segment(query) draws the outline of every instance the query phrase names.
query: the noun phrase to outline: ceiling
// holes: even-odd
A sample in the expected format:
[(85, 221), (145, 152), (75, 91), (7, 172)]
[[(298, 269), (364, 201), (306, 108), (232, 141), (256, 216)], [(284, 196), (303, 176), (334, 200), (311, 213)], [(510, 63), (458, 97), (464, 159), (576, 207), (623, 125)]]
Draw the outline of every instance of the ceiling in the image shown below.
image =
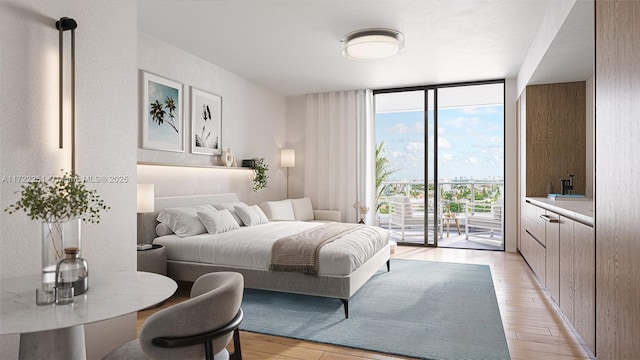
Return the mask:
[[(516, 76), (541, 23), (550, 0), (252, 0), (175, 0), (138, 0), (138, 26), (140, 30), (285, 96), (350, 89), (367, 88), (371, 89), (496, 79)], [(340, 39), (351, 31), (372, 27), (384, 27), (399, 30), (405, 34), (405, 50), (399, 55), (378, 61), (362, 62), (348, 60), (341, 55)], [(569, 41), (564, 44), (566, 52)]]

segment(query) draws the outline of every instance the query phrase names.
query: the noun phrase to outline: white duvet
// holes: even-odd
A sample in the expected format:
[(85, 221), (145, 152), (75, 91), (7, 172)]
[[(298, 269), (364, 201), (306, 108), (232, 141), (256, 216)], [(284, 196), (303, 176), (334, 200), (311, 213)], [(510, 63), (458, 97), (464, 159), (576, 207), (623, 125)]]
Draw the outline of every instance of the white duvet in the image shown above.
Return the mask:
[[(244, 226), (239, 229), (215, 235), (205, 234), (182, 238), (175, 235), (169, 235), (156, 238), (153, 243), (164, 245), (167, 249), (168, 260), (195, 262), (268, 271), (270, 262), (271, 245), (278, 239), (321, 225), (321, 223), (303, 222), (288, 222), (271, 222), (264, 224), (252, 226)], [(337, 240), (327, 244), (321, 248), (319, 262), (319, 275), (347, 275), (358, 268), (381, 249), (388, 244), (388, 233), (381, 228), (370, 226), (365, 226), (355, 231), (350, 233)]]

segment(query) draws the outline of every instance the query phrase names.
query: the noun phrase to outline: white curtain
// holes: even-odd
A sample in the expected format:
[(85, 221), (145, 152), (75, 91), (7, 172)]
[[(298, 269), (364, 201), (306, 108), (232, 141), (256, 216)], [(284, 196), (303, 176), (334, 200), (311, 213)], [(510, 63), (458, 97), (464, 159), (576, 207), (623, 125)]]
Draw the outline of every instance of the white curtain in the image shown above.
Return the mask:
[(345, 91), (306, 95), (306, 143), (304, 187), (305, 195), (310, 197), (317, 209), (337, 209), (342, 211), (342, 220), (346, 222), (355, 222), (359, 220), (357, 211), (352, 206), (357, 201), (369, 207), (370, 211), (364, 218), (367, 224), (373, 224), (374, 214), (374, 188), (375, 184), (374, 173), (373, 115), (372, 92), (368, 90)]

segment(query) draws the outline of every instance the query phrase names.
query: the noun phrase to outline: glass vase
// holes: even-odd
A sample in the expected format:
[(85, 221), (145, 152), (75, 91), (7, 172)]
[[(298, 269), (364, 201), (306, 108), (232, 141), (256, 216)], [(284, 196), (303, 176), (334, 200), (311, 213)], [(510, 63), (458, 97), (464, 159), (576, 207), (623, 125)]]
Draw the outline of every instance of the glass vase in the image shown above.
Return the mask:
[(89, 287), (88, 272), (88, 265), (85, 259), (78, 257), (78, 253), (79, 249), (75, 247), (65, 247), (65, 259), (61, 260), (57, 265), (56, 274), (56, 288), (59, 289), (62, 287), (72, 287), (74, 291), (74, 295), (80, 295), (87, 291)]
[(59, 261), (65, 257), (64, 250), (65, 247), (76, 247), (80, 248), (80, 230), (81, 226), (80, 219), (76, 218), (65, 222), (42, 222), (42, 242), (41, 246), (42, 260), (42, 281), (41, 288), (45, 291), (52, 291), (55, 285), (56, 275), (56, 267)]

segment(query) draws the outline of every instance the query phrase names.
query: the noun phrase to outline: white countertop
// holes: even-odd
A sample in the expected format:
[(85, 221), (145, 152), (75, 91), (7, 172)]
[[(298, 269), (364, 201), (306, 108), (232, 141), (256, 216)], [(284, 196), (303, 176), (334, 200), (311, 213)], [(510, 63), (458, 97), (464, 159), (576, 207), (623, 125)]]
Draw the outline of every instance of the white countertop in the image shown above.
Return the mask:
[(545, 197), (528, 197), (525, 199), (529, 201), (533, 204), (550, 211), (582, 223), (586, 225), (593, 226), (594, 223), (593, 216), (594, 218), (593, 199), (579, 200), (552, 200)]
[(12, 334), (27, 333), (66, 328), (104, 320), (135, 312), (139, 310), (159, 303), (170, 297), (177, 288), (176, 282), (168, 277), (148, 272), (95, 272), (89, 274), (89, 289), (86, 293), (74, 297), (74, 304), (64, 305), (55, 304), (39, 306), (35, 303), (36, 289), (40, 284), (40, 275), (0, 279), (0, 334)]

